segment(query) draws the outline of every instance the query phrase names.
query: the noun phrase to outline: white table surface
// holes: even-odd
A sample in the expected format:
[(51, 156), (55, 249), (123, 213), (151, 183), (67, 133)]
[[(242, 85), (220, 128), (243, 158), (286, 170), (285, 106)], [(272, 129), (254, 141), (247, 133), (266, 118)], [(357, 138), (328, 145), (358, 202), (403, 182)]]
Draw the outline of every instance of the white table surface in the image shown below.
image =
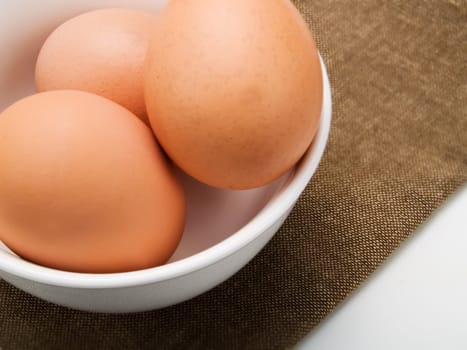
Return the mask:
[(467, 350), (467, 184), (455, 194), (421, 226), (413, 236), (409, 239), (352, 295), (332, 314), (310, 333), (296, 349), (303, 350), (355, 350), (406, 350)]

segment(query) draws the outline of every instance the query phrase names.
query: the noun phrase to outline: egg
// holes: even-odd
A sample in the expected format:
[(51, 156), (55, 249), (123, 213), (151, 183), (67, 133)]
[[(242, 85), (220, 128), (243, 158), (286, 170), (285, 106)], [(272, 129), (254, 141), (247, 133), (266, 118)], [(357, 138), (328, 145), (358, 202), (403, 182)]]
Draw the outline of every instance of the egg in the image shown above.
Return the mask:
[(144, 121), (147, 122), (143, 91), (143, 68), (151, 30), (156, 16), (142, 11), (116, 8), (111, 8), (87, 12), (71, 19), (60, 25), (56, 30), (52, 32), (43, 45), (38, 56), (35, 73), (36, 91), (41, 92), (52, 90), (72, 89), (90, 92), (100, 95), (120, 104), (128, 109)]
[(310, 145), (318, 127), (322, 101), (322, 75), (319, 56), (312, 34), (296, 8), (287, 0), (203, 0), (170, 1), (159, 17), (150, 40), (148, 55), (146, 59), (145, 98), (150, 123), (160, 143), (175, 163), (191, 176), (209, 185), (229, 189), (246, 189), (264, 185), (283, 175), (299, 160)]
[(58, 91), (37, 94), (18, 101), (0, 114), (0, 238), (10, 249), (23, 258), (45, 266), (70, 271), (97, 273), (120, 272), (148, 268), (165, 263), (176, 249), (184, 229), (185, 205), (183, 190), (165, 156), (157, 144), (150, 129), (128, 110), (105, 98), (81, 91)]

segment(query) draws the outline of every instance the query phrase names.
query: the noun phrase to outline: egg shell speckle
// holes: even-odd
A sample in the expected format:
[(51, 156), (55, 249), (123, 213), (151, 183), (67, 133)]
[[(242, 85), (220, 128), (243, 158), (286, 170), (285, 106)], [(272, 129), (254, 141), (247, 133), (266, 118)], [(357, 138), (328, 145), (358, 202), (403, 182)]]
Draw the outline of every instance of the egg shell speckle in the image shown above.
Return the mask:
[(170, 1), (160, 15), (151, 39), (146, 63), (145, 96), (150, 123), (161, 144), (176, 164), (193, 177), (210, 185), (223, 188), (242, 189), (257, 187), (273, 181), (292, 167), (301, 157), (309, 146), (318, 127), (322, 101), (322, 78), (318, 52), (310, 31), (297, 10), (288, 0), (203, 0)]

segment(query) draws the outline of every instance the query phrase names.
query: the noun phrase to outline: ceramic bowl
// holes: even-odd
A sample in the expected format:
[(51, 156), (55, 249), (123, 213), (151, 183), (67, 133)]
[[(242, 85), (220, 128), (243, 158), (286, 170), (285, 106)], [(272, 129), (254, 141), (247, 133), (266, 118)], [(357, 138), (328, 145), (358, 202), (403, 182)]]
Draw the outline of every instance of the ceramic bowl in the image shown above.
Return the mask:
[[(257, 189), (242, 191), (229, 191), (210, 188), (179, 172), (187, 195), (187, 225), (180, 245), (168, 263), (163, 266), (126, 273), (100, 274), (89, 274), (66, 272), (37, 265), (21, 259), (0, 242), (0, 276), (9, 283), (35, 296), (57, 304), (86, 311), (119, 313), (141, 311), (161, 308), (187, 300), (205, 292), (229, 278), (251, 260), (266, 244), (281, 226), (312, 177), (324, 152), (330, 128), (331, 116), (331, 98), (329, 82), (324, 64), (322, 64), (324, 85), (323, 106), (319, 130), (310, 148), (294, 169), (273, 183)], [(0, 111), (18, 99), (33, 93), (34, 64), (41, 45), (52, 30), (62, 22), (82, 12), (104, 7), (122, 7), (137, 8), (157, 12), (164, 5), (165, 1), (150, 0), (104, 1), (81, 0), (77, 1), (46, 0), (40, 1), (20, 0), (2, 3), (0, 14), (0, 46), (2, 50), (0, 57)]]

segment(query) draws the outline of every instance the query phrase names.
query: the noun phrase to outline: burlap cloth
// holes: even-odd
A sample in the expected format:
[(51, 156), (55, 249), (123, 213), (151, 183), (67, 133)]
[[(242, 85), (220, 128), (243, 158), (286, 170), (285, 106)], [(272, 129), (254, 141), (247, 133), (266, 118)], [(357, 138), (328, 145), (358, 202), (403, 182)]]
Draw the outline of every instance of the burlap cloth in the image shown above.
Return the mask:
[(330, 73), (334, 104), (333, 125), (327, 151), (317, 173), (286, 223), (268, 246), (246, 267), (225, 283), (198, 298), (167, 309), (132, 315), (99, 315), (73, 311), (46, 303), (19, 291), (3, 282), (0, 283), (0, 346), (2, 350), (39, 349), (280, 349), (292, 347), (362, 282), (449, 195), (467, 180), (467, 2), (463, 0), (357, 1), (297, 0), (296, 4), (311, 26)]

